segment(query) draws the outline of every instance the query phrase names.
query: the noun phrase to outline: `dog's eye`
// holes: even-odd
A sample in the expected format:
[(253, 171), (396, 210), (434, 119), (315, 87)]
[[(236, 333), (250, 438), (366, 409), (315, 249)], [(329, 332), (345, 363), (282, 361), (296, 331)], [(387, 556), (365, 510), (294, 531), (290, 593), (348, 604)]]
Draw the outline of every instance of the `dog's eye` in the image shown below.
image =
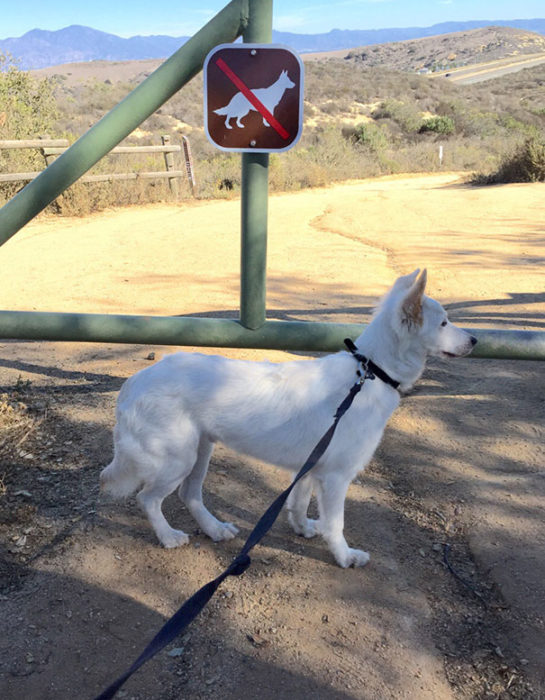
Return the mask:
[(441, 327), (443, 327), (447, 326), (447, 322), (448, 324), (447, 320), (445, 320), (441, 323)]

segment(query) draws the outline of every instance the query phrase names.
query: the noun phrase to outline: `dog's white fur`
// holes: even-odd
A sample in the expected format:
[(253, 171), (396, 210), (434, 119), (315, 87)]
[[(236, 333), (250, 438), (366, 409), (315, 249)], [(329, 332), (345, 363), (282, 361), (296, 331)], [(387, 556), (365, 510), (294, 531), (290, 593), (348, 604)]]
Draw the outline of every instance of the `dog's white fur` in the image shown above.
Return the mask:
[[(241, 361), (184, 352), (172, 354), (128, 379), (122, 388), (118, 400), (114, 434), (115, 457), (101, 473), (101, 488), (116, 497), (127, 496), (139, 488), (138, 499), (162, 545), (169, 548), (188, 543), (188, 535), (169, 526), (161, 510), (162, 500), (175, 489), (203, 531), (215, 541), (232, 539), (238, 531), (234, 524), (221, 522), (208, 511), (202, 501), (202, 488), (215, 442), (220, 442), (240, 452), (297, 472), (332, 422), (335, 411), (356, 380), (357, 363), (350, 353), (343, 351), (316, 360), (279, 363)], [(321, 533), (340, 566), (364, 566), (370, 557), (366, 552), (348, 547), (343, 534), (345, 497), (351, 480), (368, 464), (381, 438), (388, 419), (399, 403), (399, 392), (378, 378), (367, 381), (340, 423), (330, 445), (314, 469), (295, 486), (287, 502), (289, 520), (295, 532), (308, 538)], [(418, 270), (397, 280), (356, 342), (357, 349), (401, 383), (401, 391), (410, 388), (423, 372), (427, 355), (460, 356), (468, 354), (476, 341), (467, 332), (451, 324), (440, 304), (424, 295), (427, 274)], [(314, 490), (318, 499), (319, 520), (307, 519), (307, 509)]]

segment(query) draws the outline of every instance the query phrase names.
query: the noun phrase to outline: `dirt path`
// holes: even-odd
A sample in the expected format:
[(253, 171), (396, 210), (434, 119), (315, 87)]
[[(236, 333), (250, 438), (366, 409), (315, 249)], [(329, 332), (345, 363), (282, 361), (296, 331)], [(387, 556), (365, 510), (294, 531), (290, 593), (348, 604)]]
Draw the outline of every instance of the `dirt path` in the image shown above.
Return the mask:
[(429, 77), (438, 78), (448, 77), (450, 81), (463, 85), (481, 82), (538, 65), (545, 62), (545, 55), (542, 51), (538, 53), (523, 55), (515, 58), (511, 57), (457, 68), (433, 74)]
[[(466, 360), (453, 363), (433, 361), (415, 391), (403, 400), (368, 471), (350, 489), (347, 504), (347, 540), (371, 551), (371, 563), (363, 570), (342, 570), (334, 566), (324, 544), (294, 537), (283, 517), (255, 554), (254, 565), (241, 580), (230, 581), (183, 638), (136, 675), (118, 696), (140, 700), (192, 698), (395, 699), (545, 698), (544, 381), (542, 363)], [(0, 642), (0, 696), (7, 699), (92, 698), (128, 664), (182, 600), (224, 568), (266, 506), (288, 481), (287, 474), (220, 449), (214, 457), (206, 497), (215, 512), (239, 525), (241, 537), (216, 546), (199, 533), (173, 496), (166, 505), (170, 520), (194, 535), (187, 549), (161, 550), (133, 500), (117, 505), (98, 498), (97, 473), (110, 457), (115, 396), (124, 378), (170, 349), (155, 347), (3, 341), (0, 345), (0, 439), (0, 561), (2, 617), (5, 631)], [(268, 305), (271, 318), (363, 322), (397, 274), (428, 266), (431, 293), (448, 306), (451, 318), (462, 326), (541, 329), (545, 326), (543, 185), (517, 185), (475, 189), (462, 186), (453, 174), (368, 181), (270, 198)], [(84, 219), (44, 219), (30, 224), (0, 250), (4, 273), (0, 282), (3, 309), (170, 314), (235, 314), (238, 306), (239, 202), (222, 201), (112, 211)], [(284, 360), (288, 353), (230, 349), (226, 355)], [(465, 587), (444, 564), (445, 544), (451, 569), (470, 585)]]

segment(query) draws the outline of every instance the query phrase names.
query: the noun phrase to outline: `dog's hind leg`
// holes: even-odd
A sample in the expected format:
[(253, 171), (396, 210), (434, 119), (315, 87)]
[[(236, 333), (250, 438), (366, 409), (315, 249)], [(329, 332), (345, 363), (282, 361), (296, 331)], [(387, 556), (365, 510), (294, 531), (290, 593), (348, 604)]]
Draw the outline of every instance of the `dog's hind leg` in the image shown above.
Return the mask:
[(159, 540), (165, 548), (174, 548), (188, 543), (189, 539), (188, 535), (183, 531), (174, 529), (170, 526), (162, 512), (161, 506), (164, 498), (174, 491), (179, 482), (181, 477), (179, 475), (175, 480), (163, 481), (159, 480), (145, 486), (137, 495), (137, 499), (140, 505), (146, 514)]
[(369, 554), (361, 550), (349, 548), (343, 534), (344, 526), (344, 508), (346, 495), (350, 481), (337, 474), (329, 474), (317, 478), (317, 493), (321, 525), (321, 533), (339, 565), (344, 568), (351, 566), (364, 566), (369, 560)]
[(319, 521), (307, 518), (307, 513), (314, 486), (311, 475), (307, 475), (296, 484), (288, 497), (287, 504), (288, 520), (296, 534), (309, 538), (313, 537), (319, 533)]
[(203, 531), (214, 541), (228, 540), (233, 538), (238, 533), (238, 529), (230, 522), (222, 522), (213, 516), (203, 503), (202, 492), (202, 486), (208, 470), (209, 463), (214, 447), (214, 443), (202, 436), (199, 443), (196, 461), (191, 471), (179, 487), (178, 494)]

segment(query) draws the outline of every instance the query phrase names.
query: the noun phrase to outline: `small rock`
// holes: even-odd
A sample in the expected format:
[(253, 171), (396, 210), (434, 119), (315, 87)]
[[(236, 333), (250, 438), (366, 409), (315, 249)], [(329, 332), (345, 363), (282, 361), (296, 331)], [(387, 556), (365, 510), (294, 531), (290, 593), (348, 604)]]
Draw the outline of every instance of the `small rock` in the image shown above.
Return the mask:
[(257, 647), (261, 647), (267, 645), (268, 641), (256, 633), (252, 633), (254, 634), (247, 634), (247, 639), (251, 642), (253, 646)]
[(327, 614), (323, 614), (321, 619), (322, 623), (328, 623), (329, 621), (329, 619)]
[(178, 657), (182, 655), (184, 651), (184, 647), (177, 647), (179, 648), (174, 648), (166, 653), (168, 656), (174, 658)]
[(146, 357), (145, 359), (149, 361), (151, 361), (155, 360), (155, 352), (150, 352)]
[(422, 557), (426, 557), (426, 553), (423, 548), (419, 549), (419, 553)]

